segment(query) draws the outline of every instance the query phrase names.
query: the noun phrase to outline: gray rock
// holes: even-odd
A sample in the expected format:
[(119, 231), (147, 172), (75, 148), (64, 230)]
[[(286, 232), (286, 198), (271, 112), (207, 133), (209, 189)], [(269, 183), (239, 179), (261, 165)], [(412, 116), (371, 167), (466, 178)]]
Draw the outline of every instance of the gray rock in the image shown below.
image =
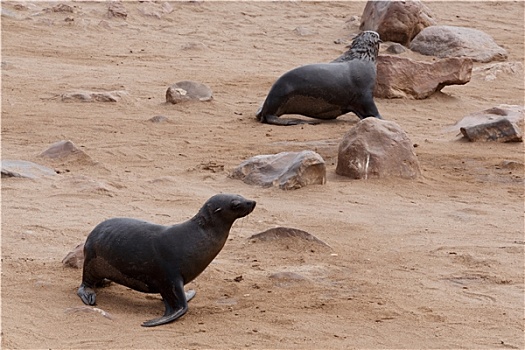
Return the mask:
[(174, 104), (180, 103), (192, 100), (199, 101), (209, 101), (213, 99), (212, 90), (208, 86), (201, 83), (196, 82), (192, 81), (181, 81), (174, 84), (167, 89), (166, 94), (166, 102)]
[(374, 92), (374, 97), (385, 98), (405, 98), (424, 99), (448, 85), (462, 85), (468, 83), (471, 78), (473, 64), (472, 60), (465, 58), (452, 58), (442, 59), (435, 62), (425, 62), (415, 61), (409, 58), (400, 57), (389, 55), (379, 55), (377, 61), (377, 71), (376, 86)]
[(106, 91), (100, 92), (86, 91), (82, 91), (68, 92), (61, 95), (62, 102), (117, 102), (124, 98), (130, 95), (125, 91), (118, 90), (116, 91)]
[(294, 33), (299, 36), (312, 36), (318, 34), (318, 32), (314, 31), (307, 27), (301, 26), (294, 28)]
[(284, 152), (273, 155), (261, 155), (253, 157), (245, 161), (235, 168), (231, 175), (232, 178), (239, 179), (248, 184), (257, 185), (264, 187), (269, 187), (274, 186), (286, 190), (297, 189), (312, 184), (326, 184), (326, 167), (323, 158), (315, 152), (311, 151), (302, 151), (300, 152)]
[(69, 140), (64, 140), (54, 143), (51, 146), (39, 155), (42, 157), (54, 159), (70, 157), (71, 156), (85, 158), (89, 158), (89, 156), (83, 151), (78, 148), (74, 143)]
[(361, 17), (360, 31), (371, 30), (378, 32), (382, 40), (396, 42), (408, 46), (411, 40), (424, 28), (436, 24), (430, 9), (423, 4), (418, 0), (410, 1), (368, 1)]
[(362, 120), (344, 136), (339, 148), (338, 158), (336, 170), (337, 174), (356, 179), (363, 179), (393, 177), (398, 177), (410, 179), (417, 178), (421, 173), (419, 163), (414, 151), (413, 144), (399, 125), (393, 122), (372, 118)]
[(406, 52), (406, 50), (404, 46), (400, 44), (396, 43), (393, 44), (387, 47), (386, 52), (393, 54), (398, 54)]
[(515, 76), (523, 78), (524, 73), (523, 66), (522, 62), (499, 62), (480, 66), (473, 69), (473, 77), (482, 79), (486, 81), (494, 81), (499, 77), (503, 75), (510, 76)]
[(169, 118), (166, 117), (161, 115), (157, 115), (147, 120), (153, 123), (165, 123), (170, 121)]
[(11, 177), (28, 178), (32, 179), (41, 177), (46, 176), (53, 176), (57, 174), (54, 170), (32, 162), (19, 160), (1, 160), (1, 177)]
[(253, 235), (249, 237), (249, 240), (254, 241), (264, 242), (281, 240), (290, 238), (296, 240), (302, 240), (322, 246), (326, 248), (332, 249), (328, 244), (309, 233), (305, 231), (293, 228), (283, 227), (275, 227), (267, 230)]
[(478, 62), (502, 61), (506, 60), (508, 56), (506, 50), (496, 44), (490, 36), (479, 30), (469, 28), (450, 26), (432, 26), (424, 29), (414, 38), (410, 44), (410, 49), (421, 54), (443, 58), (450, 57), (467, 57)]

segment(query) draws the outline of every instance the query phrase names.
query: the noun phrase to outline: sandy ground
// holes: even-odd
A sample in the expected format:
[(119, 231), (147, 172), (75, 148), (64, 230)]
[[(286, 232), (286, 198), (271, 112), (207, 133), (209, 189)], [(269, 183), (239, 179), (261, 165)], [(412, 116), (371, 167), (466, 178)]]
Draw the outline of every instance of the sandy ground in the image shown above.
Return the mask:
[[(443, 129), (470, 113), (501, 104), (524, 104), (523, 71), (499, 74), (493, 82), (476, 75), (466, 86), (447, 87), (427, 100), (376, 100), (383, 118), (399, 123), (415, 144), (423, 175), (416, 181), (389, 179), (357, 181), (335, 175), (338, 140), (359, 121), (353, 113), (315, 126), (278, 127), (259, 124), (253, 116), (274, 80), (285, 71), (302, 64), (331, 61), (345, 50), (333, 40), (351, 38), (358, 28), (350, 17), (361, 15), (365, 2), (173, 2), (163, 7), (173, 12), (161, 12), (163, 3), (125, 2), (128, 18), (107, 18), (108, 2), (68, 2), (75, 13), (45, 11), (58, 3), (2, 2), (2, 159), (30, 160), (59, 170), (58, 176), (36, 179), (2, 178), (2, 348), (284, 348), (293, 349), (406, 348), (523, 348), (524, 244), (524, 202), (523, 143), (467, 143)], [(112, 319), (95, 312), (70, 311), (83, 305), (76, 293), (82, 270), (63, 267), (60, 260), (102, 220), (124, 215), (164, 224), (179, 223), (194, 215), (206, 199), (219, 192), (237, 193), (257, 201), (255, 212), (234, 224), (227, 244), (212, 264), (188, 287), (198, 290), (187, 315), (176, 322), (156, 328), (142, 328), (139, 324), (164, 313), (160, 296), (142, 294), (114, 284), (98, 291), (98, 304)], [(327, 161), (327, 183), (292, 191), (253, 187), (227, 177), (230, 171), (249, 156), (305, 149), (316, 149)], [(439, 23), (482, 29), (509, 52), (509, 63), (524, 60), (523, 1), (511, 2), (427, 2)], [(209, 85), (215, 93), (213, 102), (166, 105), (164, 97), (167, 87), (180, 80), (195, 80)], [(247, 237), (276, 226), (299, 228), (325, 241), (333, 250), (301, 242), (253, 243)], [(130, 95), (117, 103), (63, 103), (59, 94), (79, 90), (101, 91), (124, 90)], [(89, 156), (50, 161), (37, 155), (59, 140), (71, 140)], [(158, 124), (147, 121), (155, 115), (167, 116), (171, 122)], [(305, 26), (313, 35), (300, 36), (293, 29)], [(406, 52), (405, 56), (423, 60), (433, 59)], [(513, 169), (501, 166), (504, 161), (515, 161)], [(161, 16), (144, 15), (153, 7)]]

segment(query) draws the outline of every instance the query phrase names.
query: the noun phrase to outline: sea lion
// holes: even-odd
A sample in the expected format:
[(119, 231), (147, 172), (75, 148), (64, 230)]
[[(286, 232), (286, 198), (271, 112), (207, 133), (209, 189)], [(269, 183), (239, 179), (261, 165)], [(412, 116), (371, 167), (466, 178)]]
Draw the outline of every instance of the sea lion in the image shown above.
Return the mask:
[(332, 62), (306, 65), (294, 69), (281, 76), (272, 86), (263, 104), (256, 114), (256, 118), (263, 123), (279, 125), (294, 125), (304, 123), (315, 124), (319, 122), (312, 122), (299, 119), (278, 119), (282, 114), (300, 114), (311, 118), (327, 120), (336, 118), (341, 115), (351, 112), (355, 113), (360, 119), (371, 117), (382, 119), (373, 100), (373, 93), (376, 82), (376, 61), (381, 40), (377, 32), (371, 31), (364, 31), (355, 37), (347, 52)]
[(86, 305), (95, 305), (96, 295), (94, 288), (102, 283), (107, 279), (144, 293), (161, 293), (165, 307), (164, 316), (144, 322), (141, 326), (156, 326), (176, 320), (185, 314), (188, 309), (187, 302), (195, 295), (194, 291), (184, 292), (184, 285), (196, 278), (211, 262), (222, 249), (228, 237), (230, 229), (236, 219), (241, 218), (251, 213), (257, 203), (237, 195), (219, 194), (210, 198), (193, 218), (180, 224), (165, 226), (130, 218), (112, 218), (98, 224), (88, 236), (84, 246), (84, 260), (82, 281), (77, 294)]

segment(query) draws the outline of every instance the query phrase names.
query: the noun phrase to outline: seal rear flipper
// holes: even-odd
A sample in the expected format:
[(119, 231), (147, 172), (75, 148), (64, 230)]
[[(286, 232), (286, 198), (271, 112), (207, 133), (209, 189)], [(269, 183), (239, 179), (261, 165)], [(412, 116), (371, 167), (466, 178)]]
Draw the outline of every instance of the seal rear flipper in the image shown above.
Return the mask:
[(261, 122), (274, 125), (278, 125), (287, 126), (305, 124), (316, 125), (321, 123), (318, 121), (309, 121), (301, 119), (293, 118), (286, 118), (282, 119), (276, 116), (272, 115), (268, 115), (261, 119)]
[(78, 288), (77, 295), (80, 297), (84, 304), (89, 305), (95, 305), (96, 303), (96, 295), (95, 291), (91, 288), (87, 287), (83, 284)]
[(185, 294), (187, 302), (188, 302), (194, 298), (196, 294), (195, 290), (188, 290)]

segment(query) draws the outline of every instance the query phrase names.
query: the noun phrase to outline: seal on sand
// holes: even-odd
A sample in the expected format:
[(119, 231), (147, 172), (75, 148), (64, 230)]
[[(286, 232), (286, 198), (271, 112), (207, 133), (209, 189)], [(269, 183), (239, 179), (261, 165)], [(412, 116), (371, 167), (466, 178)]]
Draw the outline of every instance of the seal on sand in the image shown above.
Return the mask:
[(360, 119), (371, 117), (381, 118), (373, 99), (373, 93), (376, 81), (376, 60), (381, 40), (375, 31), (364, 31), (355, 37), (348, 51), (340, 57), (329, 63), (310, 64), (296, 68), (282, 75), (272, 86), (265, 101), (256, 114), (256, 118), (263, 123), (279, 125), (294, 125), (304, 123), (316, 124), (316, 122), (310, 122), (299, 119), (278, 119), (283, 114), (300, 114), (311, 118), (327, 120), (336, 118), (341, 115), (351, 112), (355, 113)]
[(210, 198), (193, 218), (185, 222), (169, 226), (159, 225), (131, 218), (113, 218), (98, 224), (87, 237), (84, 248), (84, 260), (82, 281), (77, 294), (86, 305), (94, 305), (96, 301), (94, 287), (99, 285), (107, 279), (141, 292), (161, 294), (165, 307), (164, 316), (143, 323), (142, 326), (156, 326), (176, 320), (185, 314), (189, 308), (187, 302), (195, 295), (194, 291), (184, 292), (184, 285), (196, 278), (211, 262), (223, 248), (234, 221), (251, 213), (257, 203), (237, 195), (219, 194)]

